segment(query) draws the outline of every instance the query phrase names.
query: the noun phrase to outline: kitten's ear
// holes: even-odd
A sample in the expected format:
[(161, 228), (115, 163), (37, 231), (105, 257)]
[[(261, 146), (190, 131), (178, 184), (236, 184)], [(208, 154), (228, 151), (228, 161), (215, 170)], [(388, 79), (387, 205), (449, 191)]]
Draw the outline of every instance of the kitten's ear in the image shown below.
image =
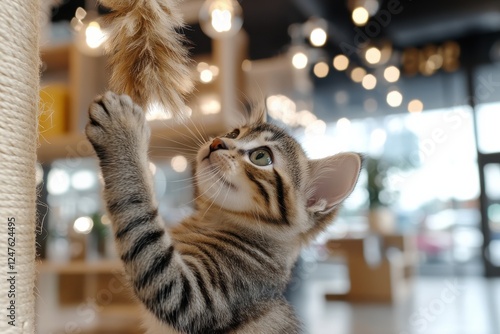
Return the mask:
[(325, 214), (329, 212), (344, 200), (352, 191), (358, 179), (362, 163), (362, 158), (359, 154), (353, 153), (342, 153), (322, 159), (309, 161), (311, 174), (309, 188), (307, 194), (307, 209), (312, 212)]

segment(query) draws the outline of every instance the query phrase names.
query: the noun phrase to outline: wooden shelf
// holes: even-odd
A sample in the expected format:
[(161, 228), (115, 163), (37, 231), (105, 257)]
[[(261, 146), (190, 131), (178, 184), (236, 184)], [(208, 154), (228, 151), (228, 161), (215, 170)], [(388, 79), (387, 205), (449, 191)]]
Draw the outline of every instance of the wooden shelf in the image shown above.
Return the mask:
[(41, 58), (43, 65), (43, 72), (62, 71), (66, 71), (69, 69), (70, 55), (73, 45), (71, 44), (62, 44), (59, 45), (44, 47), (41, 50)]

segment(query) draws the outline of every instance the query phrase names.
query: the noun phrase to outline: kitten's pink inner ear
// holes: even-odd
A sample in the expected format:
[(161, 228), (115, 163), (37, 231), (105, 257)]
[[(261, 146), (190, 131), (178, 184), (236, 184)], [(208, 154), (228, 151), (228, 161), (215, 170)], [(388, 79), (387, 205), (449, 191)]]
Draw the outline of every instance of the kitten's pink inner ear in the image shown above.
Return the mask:
[(342, 153), (322, 159), (310, 161), (312, 183), (310, 187), (309, 197), (307, 203), (308, 209), (317, 212), (322, 212), (327, 213), (346, 198), (352, 191), (357, 182), (361, 166), (361, 158), (358, 154), (352, 153)]

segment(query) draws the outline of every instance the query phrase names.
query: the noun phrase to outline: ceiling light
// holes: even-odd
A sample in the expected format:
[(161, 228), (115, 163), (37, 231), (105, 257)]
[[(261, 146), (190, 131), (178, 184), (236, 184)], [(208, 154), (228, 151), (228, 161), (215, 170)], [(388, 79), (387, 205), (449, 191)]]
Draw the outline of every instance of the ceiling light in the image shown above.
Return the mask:
[(349, 65), (349, 59), (344, 55), (337, 55), (333, 60), (333, 65), (335, 69), (339, 71), (343, 71), (347, 69)]
[(371, 47), (366, 51), (365, 56), (366, 61), (371, 64), (376, 64), (380, 62), (381, 58), (382, 55), (380, 50), (379, 49), (375, 47)]
[(411, 113), (419, 113), (423, 111), (424, 107), (423, 103), (419, 100), (417, 99), (413, 99), (415, 100), (410, 101), (408, 105), (408, 111)]
[(401, 105), (403, 98), (402, 94), (400, 92), (396, 91), (392, 91), (387, 94), (387, 103), (392, 107), (398, 107)]
[(204, 83), (210, 83), (213, 79), (213, 74), (211, 70), (209, 69), (205, 69), (200, 72), (200, 81), (202, 81)]
[(313, 46), (319, 47), (323, 46), (326, 42), (327, 38), (327, 35), (324, 29), (320, 28), (316, 28), (311, 31), (311, 33), (309, 37), (310, 41)]
[(393, 66), (388, 66), (384, 71), (384, 78), (389, 82), (393, 83), (398, 81), (400, 77), (400, 71), (397, 67)]
[(298, 69), (303, 69), (307, 66), (308, 62), (308, 57), (302, 52), (298, 52), (293, 56), (292, 61), (293, 66)]
[(363, 77), (362, 84), (363, 87), (368, 90), (371, 90), (375, 88), (377, 84), (377, 80), (375, 76), (371, 74), (368, 74)]
[(352, 19), (355, 24), (359, 26), (363, 26), (364, 25), (368, 22), (369, 16), (369, 12), (363, 7), (358, 7), (354, 9), (352, 13)]
[(236, 34), (240, 30), (243, 23), (242, 9), (236, 0), (206, 0), (200, 10), (199, 17), (200, 25), (205, 34), (212, 38), (216, 38), (232, 36)]
[(358, 83), (362, 82), (363, 79), (366, 74), (366, 72), (363, 68), (359, 67), (357, 67), (353, 69), (351, 73), (351, 78), (354, 82)]
[(316, 63), (313, 70), (315, 75), (319, 78), (323, 78), (327, 76), (329, 72), (329, 67), (327, 63), (323, 62)]

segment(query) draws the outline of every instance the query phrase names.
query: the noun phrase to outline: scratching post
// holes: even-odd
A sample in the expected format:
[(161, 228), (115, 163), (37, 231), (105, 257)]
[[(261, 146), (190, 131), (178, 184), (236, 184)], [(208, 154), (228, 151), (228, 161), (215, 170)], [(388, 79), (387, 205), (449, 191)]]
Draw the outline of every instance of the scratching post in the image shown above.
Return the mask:
[[(35, 247), (36, 193), (35, 168), (37, 143), (37, 124), (39, 85), (39, 27), (40, 9), (38, 0), (9, 0), (0, 2), (0, 114), (2, 118), (0, 122), (0, 301), (0, 332), (5, 334), (16, 333), (34, 333), (34, 314)], [(15, 259), (15, 263), (9, 268), (9, 258)], [(6, 309), (14, 304), (15, 312)], [(14, 239), (9, 240), (9, 232)], [(9, 231), (9, 219), (12, 227)], [(9, 282), (10, 277), (15, 278)]]

